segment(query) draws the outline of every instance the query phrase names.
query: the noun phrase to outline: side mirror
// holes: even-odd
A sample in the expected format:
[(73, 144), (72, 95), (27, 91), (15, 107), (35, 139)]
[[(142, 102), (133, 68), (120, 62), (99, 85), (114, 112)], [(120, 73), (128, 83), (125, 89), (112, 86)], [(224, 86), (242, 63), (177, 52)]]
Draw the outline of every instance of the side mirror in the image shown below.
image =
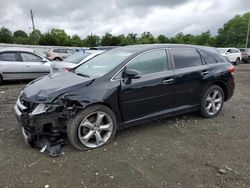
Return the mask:
[(122, 77), (125, 78), (126, 78), (130, 80), (133, 79), (137, 79), (141, 77), (140, 73), (135, 70), (129, 69), (127, 69), (123, 72)]
[(229, 52), (226, 52), (226, 54), (230, 54), (232, 52), (227, 51)]
[(44, 58), (40, 61), (43, 63), (49, 62)]

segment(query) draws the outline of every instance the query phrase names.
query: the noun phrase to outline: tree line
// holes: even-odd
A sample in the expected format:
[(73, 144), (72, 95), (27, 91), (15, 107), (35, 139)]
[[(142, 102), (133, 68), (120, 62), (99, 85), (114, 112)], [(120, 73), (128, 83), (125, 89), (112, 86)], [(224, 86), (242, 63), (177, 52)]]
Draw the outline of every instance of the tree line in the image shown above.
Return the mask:
[(168, 37), (163, 34), (156, 36), (149, 32), (145, 32), (140, 35), (133, 33), (117, 35), (112, 35), (111, 33), (107, 33), (101, 37), (94, 34), (91, 34), (82, 39), (79, 35), (70, 36), (62, 29), (53, 28), (49, 31), (45, 33), (41, 33), (38, 29), (30, 33), (29, 34), (22, 30), (18, 30), (13, 32), (5, 27), (1, 27), (0, 32), (0, 43), (23, 44), (39, 45), (70, 46), (80, 47), (109, 46), (121, 46), (137, 44), (169, 43), (184, 44), (207, 45), (207, 46), (224, 47), (228, 46), (241, 47), (245, 47), (247, 29), (250, 18), (250, 12), (241, 15), (237, 15), (226, 23), (218, 30), (218, 34), (215, 36), (211, 35), (210, 30), (197, 35), (179, 33), (172, 37)]

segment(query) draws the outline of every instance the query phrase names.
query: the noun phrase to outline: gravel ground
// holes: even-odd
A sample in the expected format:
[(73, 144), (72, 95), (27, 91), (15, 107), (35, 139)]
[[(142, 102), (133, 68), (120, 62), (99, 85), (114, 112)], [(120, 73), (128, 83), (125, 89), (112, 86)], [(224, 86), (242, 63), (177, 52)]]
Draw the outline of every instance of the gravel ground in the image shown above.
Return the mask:
[(250, 187), (250, 152), (249, 147), (250, 141), (249, 137), (250, 129), (250, 65), (238, 65), (235, 76), (236, 82), (236, 89), (233, 98), (224, 105), (224, 110), (214, 119), (204, 119), (195, 114), (187, 114), (180, 116), (156, 121), (130, 128), (119, 132), (111, 144), (98, 149), (82, 152), (77, 151), (69, 144), (63, 147), (64, 155), (56, 158), (49, 157), (42, 154), (37, 150), (26, 146), (22, 138), (21, 131), (14, 116), (13, 109), (18, 94), (25, 84), (17, 82), (6, 83), (0, 87), (0, 183), (0, 187), (50, 187), (61, 187), (157, 187)]

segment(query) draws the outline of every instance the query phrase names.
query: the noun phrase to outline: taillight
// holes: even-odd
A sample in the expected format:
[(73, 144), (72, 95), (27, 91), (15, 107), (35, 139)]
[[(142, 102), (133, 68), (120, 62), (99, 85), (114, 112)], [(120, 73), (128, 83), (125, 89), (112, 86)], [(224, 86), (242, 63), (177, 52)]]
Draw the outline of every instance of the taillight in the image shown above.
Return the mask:
[(65, 71), (70, 71), (71, 69), (72, 68), (65, 67), (64, 66), (63, 71), (67, 72)]
[(229, 68), (229, 72), (232, 74), (234, 74), (235, 70), (235, 68), (232, 64)]

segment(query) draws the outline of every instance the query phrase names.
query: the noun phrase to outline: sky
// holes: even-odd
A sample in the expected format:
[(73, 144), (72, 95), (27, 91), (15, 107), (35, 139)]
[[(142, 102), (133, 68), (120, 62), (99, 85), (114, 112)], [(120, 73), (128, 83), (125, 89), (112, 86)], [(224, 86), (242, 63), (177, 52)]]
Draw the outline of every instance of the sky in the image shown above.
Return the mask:
[(33, 31), (30, 16), (30, 9), (32, 9), (34, 14), (35, 28), (45, 32), (53, 28), (64, 29), (70, 35), (77, 34), (82, 37), (92, 34), (96, 34), (101, 36), (108, 32), (116, 35), (121, 34), (135, 33), (140, 34), (147, 30), (155, 35), (163, 34), (170, 37), (180, 32), (194, 34), (199, 34), (210, 29), (211, 35), (216, 35), (219, 28), (223, 27), (223, 24), (238, 14), (243, 14), (250, 10), (250, 0), (158, 0), (7, 0), (9, 1), (0, 0), (0, 27), (6, 27), (13, 31), (20, 29), (29, 32)]

